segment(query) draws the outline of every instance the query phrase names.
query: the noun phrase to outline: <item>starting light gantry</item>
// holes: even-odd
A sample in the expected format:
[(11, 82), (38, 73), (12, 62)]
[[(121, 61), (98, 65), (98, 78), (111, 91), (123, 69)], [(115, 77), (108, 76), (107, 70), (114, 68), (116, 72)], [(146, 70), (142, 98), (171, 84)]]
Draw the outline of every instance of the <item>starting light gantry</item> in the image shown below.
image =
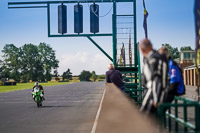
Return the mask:
[[(116, 69), (120, 70), (125, 76), (125, 81), (127, 81), (125, 84), (127, 88), (127, 93), (129, 93), (132, 98), (141, 103), (142, 99), (142, 92), (140, 80), (141, 79), (140, 64), (140, 58), (138, 49), (137, 45), (136, 22), (136, 0), (62, 0), (58, 1), (46, 1), (24, 2), (8, 2), (8, 9), (31, 8), (47, 8), (47, 19), (48, 33), (48, 37), (86, 37), (105, 55), (112, 61)], [(107, 3), (112, 4), (112, 33), (99, 33), (99, 13), (98, 9), (99, 7), (96, 3)], [(113, 53), (113, 58), (102, 49), (91, 37), (98, 37), (108, 36), (112, 37)], [(50, 29), (51, 25), (50, 20), (50, 6), (53, 4), (59, 4), (58, 9), (58, 34), (52, 34)], [(91, 2), (90, 9), (90, 32), (92, 33), (86, 34), (83, 33), (83, 8), (81, 4), (87, 4)], [(67, 34), (67, 12), (66, 14), (67, 9), (66, 4), (76, 4), (74, 7), (74, 34)], [(117, 3), (131, 3), (132, 7), (131, 14), (117, 14), (117, 7)], [(125, 52), (129, 59), (125, 58)], [(123, 64), (121, 60), (123, 54)], [(129, 60), (129, 65), (127, 61), (125, 60)], [(132, 56), (133, 58), (134, 61), (132, 61)], [(121, 50), (122, 43), (123, 46)], [(119, 54), (121, 51), (121, 55)]]

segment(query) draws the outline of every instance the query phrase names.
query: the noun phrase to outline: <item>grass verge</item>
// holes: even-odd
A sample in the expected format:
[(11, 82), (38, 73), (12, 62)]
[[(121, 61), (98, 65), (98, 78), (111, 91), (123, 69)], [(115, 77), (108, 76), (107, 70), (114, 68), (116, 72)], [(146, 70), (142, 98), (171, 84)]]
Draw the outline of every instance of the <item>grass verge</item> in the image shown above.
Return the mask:
[[(19, 90), (30, 89), (34, 86), (34, 82), (32, 83), (17, 83), (17, 85), (15, 86), (0, 86), (0, 93), (7, 92), (9, 92)], [(42, 87), (48, 86), (52, 86), (59, 85), (68, 84), (72, 82), (49, 82), (47, 83), (40, 83), (40, 85), (44, 86)]]

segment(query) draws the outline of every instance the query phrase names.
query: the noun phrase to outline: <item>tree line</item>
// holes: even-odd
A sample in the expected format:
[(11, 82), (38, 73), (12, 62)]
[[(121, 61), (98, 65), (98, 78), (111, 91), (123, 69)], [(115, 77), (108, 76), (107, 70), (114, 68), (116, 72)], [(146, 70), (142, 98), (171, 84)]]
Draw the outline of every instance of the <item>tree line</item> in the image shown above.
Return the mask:
[[(54, 76), (57, 81), (60, 80), (58, 76), (62, 76), (62, 81), (68, 81), (72, 79), (72, 73), (69, 68), (61, 75), (59, 75), (57, 70), (59, 66), (58, 65), (59, 61), (56, 58), (55, 52), (49, 44), (43, 43), (38, 44), (40, 45), (26, 44), (22, 45), (24, 46), (18, 47), (13, 44), (7, 44), (3, 47), (2, 54), (3, 52), (2, 59), (1, 61), (0, 59), (0, 79), (2, 78), (6, 78), (13, 79), (17, 82), (39, 81), (43, 82), (46, 81), (50, 81)], [(105, 79), (105, 75), (96, 75), (95, 71), (90, 72), (85, 70), (83, 70), (78, 76), (81, 81), (91, 81), (89, 80), (96, 81), (97, 79), (101, 80)]]
[(169, 44), (166, 43), (161, 45), (164, 46), (168, 48), (169, 52), (170, 55), (172, 59), (175, 59), (180, 58), (180, 52), (181, 51), (190, 50), (194, 50), (189, 46), (185, 46), (180, 48), (180, 50), (179, 52), (178, 48), (177, 47), (173, 47)]
[(49, 44), (44, 43), (40, 43), (37, 47), (37, 45), (29, 44), (24, 44), (23, 46), (19, 47), (18, 47), (13, 44), (7, 44), (4, 46), (2, 51), (3, 55), (2, 54), (3, 59), (1, 61), (0, 59), (1, 77), (4, 78), (9, 78), (13, 79), (18, 82), (26, 82), (31, 80), (34, 81), (49, 81), (53, 75), (51, 73), (53, 72), (55, 75), (57, 72), (58, 64), (59, 62), (57, 58), (56, 60), (55, 52)]

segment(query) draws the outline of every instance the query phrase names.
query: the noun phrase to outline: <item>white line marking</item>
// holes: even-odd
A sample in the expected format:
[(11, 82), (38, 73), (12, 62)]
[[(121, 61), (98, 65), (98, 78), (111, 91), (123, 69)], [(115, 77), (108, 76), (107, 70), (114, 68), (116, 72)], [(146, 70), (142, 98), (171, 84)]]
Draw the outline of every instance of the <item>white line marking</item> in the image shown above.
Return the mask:
[(97, 112), (95, 120), (93, 126), (91, 133), (95, 133), (96, 131), (96, 129), (99, 117), (102, 106), (103, 101), (106, 89), (105, 87), (103, 94), (99, 107), (98, 111)]

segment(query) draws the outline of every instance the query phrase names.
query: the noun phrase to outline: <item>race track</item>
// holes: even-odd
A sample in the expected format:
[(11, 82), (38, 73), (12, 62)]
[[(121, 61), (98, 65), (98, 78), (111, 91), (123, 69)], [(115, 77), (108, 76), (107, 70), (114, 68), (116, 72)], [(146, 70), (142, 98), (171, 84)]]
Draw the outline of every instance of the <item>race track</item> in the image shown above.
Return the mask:
[(102, 95), (105, 86), (104, 82), (81, 82), (77, 83), (55, 86), (49, 87), (44, 87), (45, 93), (45, 97), (46, 99), (43, 103), (43, 107), (39, 108), (37, 107), (32, 98), (30, 93), (31, 89), (11, 92), (5, 93), (0, 93), (0, 133), (90, 133), (93, 125)]

